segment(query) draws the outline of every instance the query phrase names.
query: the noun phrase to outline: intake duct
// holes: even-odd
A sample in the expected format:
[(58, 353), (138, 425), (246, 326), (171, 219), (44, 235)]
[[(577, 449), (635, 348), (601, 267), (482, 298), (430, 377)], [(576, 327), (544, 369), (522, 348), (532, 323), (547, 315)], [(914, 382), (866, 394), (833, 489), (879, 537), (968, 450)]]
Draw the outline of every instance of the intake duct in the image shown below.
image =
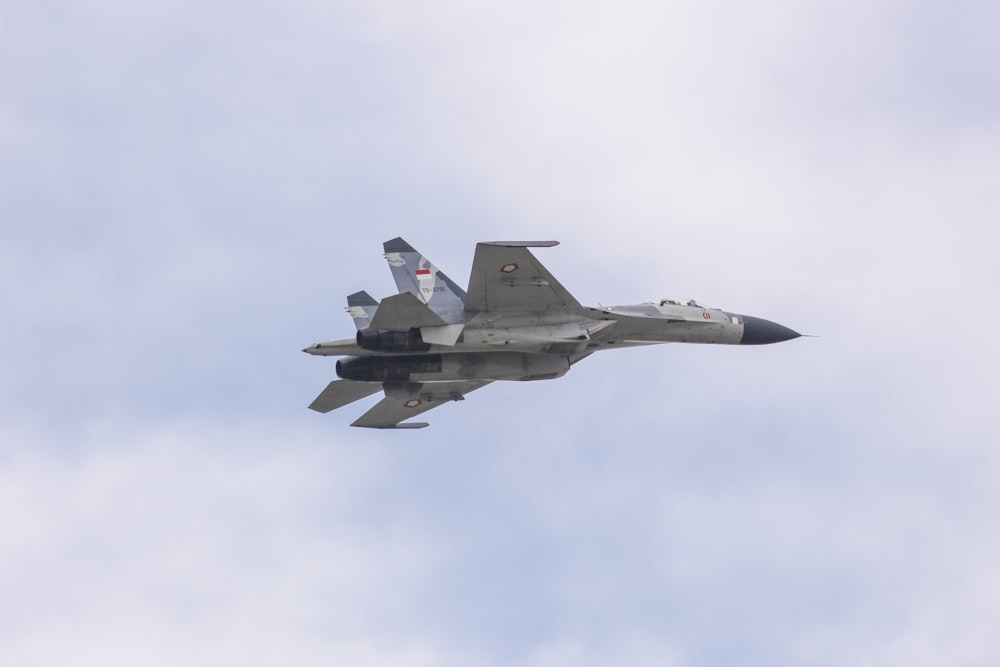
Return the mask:
[(336, 373), (339, 378), (363, 382), (407, 382), (412, 374), (440, 373), (442, 369), (442, 355), (424, 355), (412, 357), (349, 357), (338, 361), (336, 365)]
[(405, 332), (371, 329), (369, 328), (357, 331), (356, 340), (359, 347), (366, 350), (390, 352), (422, 352), (430, 349), (430, 344), (424, 342), (419, 329), (412, 328)]

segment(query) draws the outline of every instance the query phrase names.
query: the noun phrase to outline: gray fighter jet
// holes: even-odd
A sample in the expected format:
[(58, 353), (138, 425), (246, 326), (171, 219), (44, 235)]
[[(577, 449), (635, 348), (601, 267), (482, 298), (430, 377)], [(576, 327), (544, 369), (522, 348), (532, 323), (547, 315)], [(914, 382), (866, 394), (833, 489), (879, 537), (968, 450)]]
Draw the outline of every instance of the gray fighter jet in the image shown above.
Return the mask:
[(348, 296), (347, 309), (358, 330), (354, 338), (317, 343), (302, 350), (313, 355), (347, 357), (336, 361), (337, 377), (308, 407), (323, 414), (383, 390), (384, 398), (351, 425), (372, 428), (423, 428), (428, 423), (404, 421), (448, 401), (463, 400), (465, 395), (498, 380), (540, 380), (560, 377), (579, 361), (600, 350), (672, 342), (759, 345), (799, 338), (798, 332), (768, 320), (706, 307), (693, 300), (667, 299), (635, 305), (596, 308), (582, 306), (529, 251), (529, 247), (552, 247), (559, 242), (486, 242), (477, 244), (467, 293), (402, 238), (384, 242), (384, 253), (400, 293), (378, 302), (364, 291)]

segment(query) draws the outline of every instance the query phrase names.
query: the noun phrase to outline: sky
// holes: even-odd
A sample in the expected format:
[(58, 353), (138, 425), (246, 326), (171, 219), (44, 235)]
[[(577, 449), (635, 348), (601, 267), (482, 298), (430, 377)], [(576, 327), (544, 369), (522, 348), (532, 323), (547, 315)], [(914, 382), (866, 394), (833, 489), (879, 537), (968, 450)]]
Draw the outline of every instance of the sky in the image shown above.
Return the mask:
[[(6, 1), (0, 16), (0, 664), (38, 666), (223, 664), (396, 666), (607, 665), (729, 666), (996, 665), (1000, 651), (1000, 448), (997, 265), (1000, 156), (999, 8), (979, 2), (564, 2), (174, 2), (102, 0), (86, 3)], [(584, 304), (629, 304), (676, 296), (774, 320), (815, 337), (764, 347), (670, 345), (595, 355), (555, 382), (499, 383), (426, 415), (431, 427), (414, 433), (351, 429), (363, 403), (321, 416), (305, 408), (333, 376), (333, 361), (300, 353), (307, 344), (354, 334), (343, 297), (363, 288), (380, 298), (395, 292), (380, 243), (401, 235), (464, 285), (477, 240), (560, 240), (536, 255)]]

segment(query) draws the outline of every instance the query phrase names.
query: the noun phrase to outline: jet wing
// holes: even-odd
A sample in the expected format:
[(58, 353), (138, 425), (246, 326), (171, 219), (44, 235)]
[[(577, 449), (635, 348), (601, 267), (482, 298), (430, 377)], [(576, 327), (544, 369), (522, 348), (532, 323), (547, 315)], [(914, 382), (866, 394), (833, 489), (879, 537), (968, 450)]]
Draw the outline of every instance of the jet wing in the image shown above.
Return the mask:
[(386, 383), (382, 386), (385, 392), (385, 398), (354, 422), (352, 426), (384, 429), (407, 428), (422, 428), (429, 425), (425, 422), (401, 422), (450, 401), (464, 400), (464, 395), (489, 384), (489, 381), (456, 381), (454, 382), (416, 383)]
[(380, 388), (378, 384), (364, 383), (346, 380), (336, 380), (329, 383), (327, 387), (323, 390), (309, 406), (309, 408), (321, 413), (326, 413), (338, 408), (376, 393)]
[(526, 310), (543, 310), (550, 307), (582, 308), (578, 302), (529, 251), (528, 247), (549, 247), (559, 243), (555, 241), (539, 242), (497, 242), (477, 244), (464, 308), (469, 311)]

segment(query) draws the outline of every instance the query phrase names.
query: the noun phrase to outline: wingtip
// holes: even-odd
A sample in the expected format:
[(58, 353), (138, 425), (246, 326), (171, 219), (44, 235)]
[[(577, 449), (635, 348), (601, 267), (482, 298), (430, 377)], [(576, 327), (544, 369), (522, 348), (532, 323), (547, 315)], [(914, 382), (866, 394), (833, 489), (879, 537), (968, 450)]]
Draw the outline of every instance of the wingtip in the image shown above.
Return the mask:
[(552, 247), (557, 245), (561, 242), (554, 240), (549, 240), (545, 241), (498, 241), (480, 242), (479, 245), (486, 245), (506, 247)]
[(371, 428), (379, 430), (411, 430), (425, 428), (429, 426), (429, 422), (406, 422), (389, 425), (376, 425), (362, 424), (357, 422), (351, 424), (351, 426), (363, 428)]

